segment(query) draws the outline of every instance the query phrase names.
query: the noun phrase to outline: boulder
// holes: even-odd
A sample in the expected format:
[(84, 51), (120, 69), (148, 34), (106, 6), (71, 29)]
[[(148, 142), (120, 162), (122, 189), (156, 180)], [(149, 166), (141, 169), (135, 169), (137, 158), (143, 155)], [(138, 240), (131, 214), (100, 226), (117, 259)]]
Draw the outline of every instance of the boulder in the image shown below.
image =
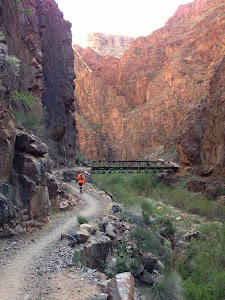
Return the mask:
[(84, 223), (86, 224), (81, 224), (80, 226), (80, 230), (85, 229), (86, 230), (91, 234), (93, 234), (94, 230), (92, 225), (88, 224)]
[(146, 270), (145, 269), (141, 278), (141, 281), (145, 283), (150, 284), (152, 285), (154, 282), (154, 281), (150, 273)]
[(107, 257), (110, 252), (111, 255), (112, 251), (112, 242), (110, 238), (104, 235), (99, 232), (97, 232), (95, 236), (93, 235), (92, 234), (88, 240), (88, 243), (76, 245), (76, 250), (79, 251), (80, 255), (80, 262), (85, 266), (92, 269), (101, 269), (103, 264), (107, 263), (106, 262)]
[(130, 272), (126, 272), (124, 273), (118, 274), (114, 277), (112, 279), (108, 284), (108, 300), (134, 300), (134, 279)]
[(136, 277), (143, 273), (144, 269), (144, 266), (141, 264), (139, 265), (134, 269), (133, 268), (132, 274), (135, 278)]
[(118, 235), (117, 234), (115, 231), (115, 227), (110, 223), (108, 223), (105, 229), (105, 231), (106, 235), (113, 239), (114, 238)]
[(88, 239), (90, 237), (90, 233), (85, 229), (84, 228), (79, 231), (77, 231), (77, 235), (78, 233), (81, 239), (81, 243), (85, 243)]
[(148, 253), (143, 253), (141, 257), (141, 261), (143, 265), (145, 270), (146, 270), (150, 273), (154, 272), (153, 271), (157, 266), (157, 260), (154, 254)]
[(48, 152), (48, 148), (47, 145), (40, 141), (40, 139), (32, 134), (27, 133), (26, 131), (22, 131), (18, 129), (16, 131), (16, 138), (15, 149), (20, 152), (24, 152), (29, 153), (35, 156), (40, 157), (47, 153)]

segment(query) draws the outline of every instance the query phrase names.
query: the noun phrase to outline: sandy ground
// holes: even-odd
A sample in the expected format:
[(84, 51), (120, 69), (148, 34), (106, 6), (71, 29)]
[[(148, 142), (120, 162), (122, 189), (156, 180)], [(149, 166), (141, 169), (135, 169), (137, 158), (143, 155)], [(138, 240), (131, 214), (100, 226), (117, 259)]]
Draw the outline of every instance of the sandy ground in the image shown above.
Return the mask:
[(79, 209), (59, 217), (56, 223), (35, 235), (33, 239), (30, 236), (27, 243), (22, 243), (13, 257), (7, 258), (0, 265), (0, 300), (20, 300), (59, 299), (68, 299), (85, 300), (100, 294), (98, 287), (91, 282), (87, 281), (83, 275), (74, 270), (71, 276), (71, 271), (60, 271), (50, 275), (43, 275), (33, 271), (39, 268), (40, 261), (47, 261), (49, 256), (55, 248), (60, 239), (62, 233), (75, 228), (78, 226), (76, 215), (81, 215), (90, 218), (104, 215), (106, 207), (108, 204), (107, 200), (97, 198), (85, 192), (80, 196), (77, 184), (69, 184), (72, 193), (77, 194), (85, 204)]

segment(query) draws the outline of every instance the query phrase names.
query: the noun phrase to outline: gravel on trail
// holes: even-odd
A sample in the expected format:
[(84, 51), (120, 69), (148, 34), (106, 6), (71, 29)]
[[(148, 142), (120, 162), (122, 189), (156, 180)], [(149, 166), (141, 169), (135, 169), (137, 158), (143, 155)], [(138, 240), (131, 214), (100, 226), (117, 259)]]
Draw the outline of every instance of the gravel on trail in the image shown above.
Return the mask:
[(72, 265), (73, 248), (68, 247), (68, 240), (61, 240), (61, 234), (71, 230), (75, 230), (78, 228), (77, 215), (81, 215), (88, 218), (90, 221), (94, 221), (98, 218), (104, 216), (109, 201), (103, 197), (99, 197), (91, 195), (85, 192), (80, 196), (77, 184), (68, 184), (72, 193), (79, 195), (84, 204), (80, 207), (56, 217), (40, 231), (25, 236), (2, 240), (0, 240), (0, 300), (39, 300), (43, 299), (50, 300), (72, 299), (81, 300), (91, 299), (102, 294), (96, 284), (99, 279), (97, 270), (91, 270), (84, 267), (80, 269)]

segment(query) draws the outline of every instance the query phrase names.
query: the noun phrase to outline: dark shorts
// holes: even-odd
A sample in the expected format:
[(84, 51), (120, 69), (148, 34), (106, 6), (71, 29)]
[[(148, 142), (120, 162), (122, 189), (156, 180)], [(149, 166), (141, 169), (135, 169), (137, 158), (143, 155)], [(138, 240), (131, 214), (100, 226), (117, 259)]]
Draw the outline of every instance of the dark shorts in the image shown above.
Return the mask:
[(80, 186), (84, 185), (82, 184), (84, 183), (79, 183)]

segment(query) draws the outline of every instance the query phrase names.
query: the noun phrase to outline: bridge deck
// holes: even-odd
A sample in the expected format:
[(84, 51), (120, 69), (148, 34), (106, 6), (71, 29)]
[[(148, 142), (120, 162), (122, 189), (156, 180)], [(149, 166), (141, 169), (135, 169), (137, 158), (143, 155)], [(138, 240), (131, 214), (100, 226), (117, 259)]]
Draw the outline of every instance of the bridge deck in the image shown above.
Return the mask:
[(93, 161), (91, 167), (91, 173), (96, 174), (113, 173), (117, 172), (122, 173), (146, 173), (171, 171), (176, 172), (178, 169), (180, 167), (172, 162), (169, 162), (161, 160), (156, 160), (158, 161)]

